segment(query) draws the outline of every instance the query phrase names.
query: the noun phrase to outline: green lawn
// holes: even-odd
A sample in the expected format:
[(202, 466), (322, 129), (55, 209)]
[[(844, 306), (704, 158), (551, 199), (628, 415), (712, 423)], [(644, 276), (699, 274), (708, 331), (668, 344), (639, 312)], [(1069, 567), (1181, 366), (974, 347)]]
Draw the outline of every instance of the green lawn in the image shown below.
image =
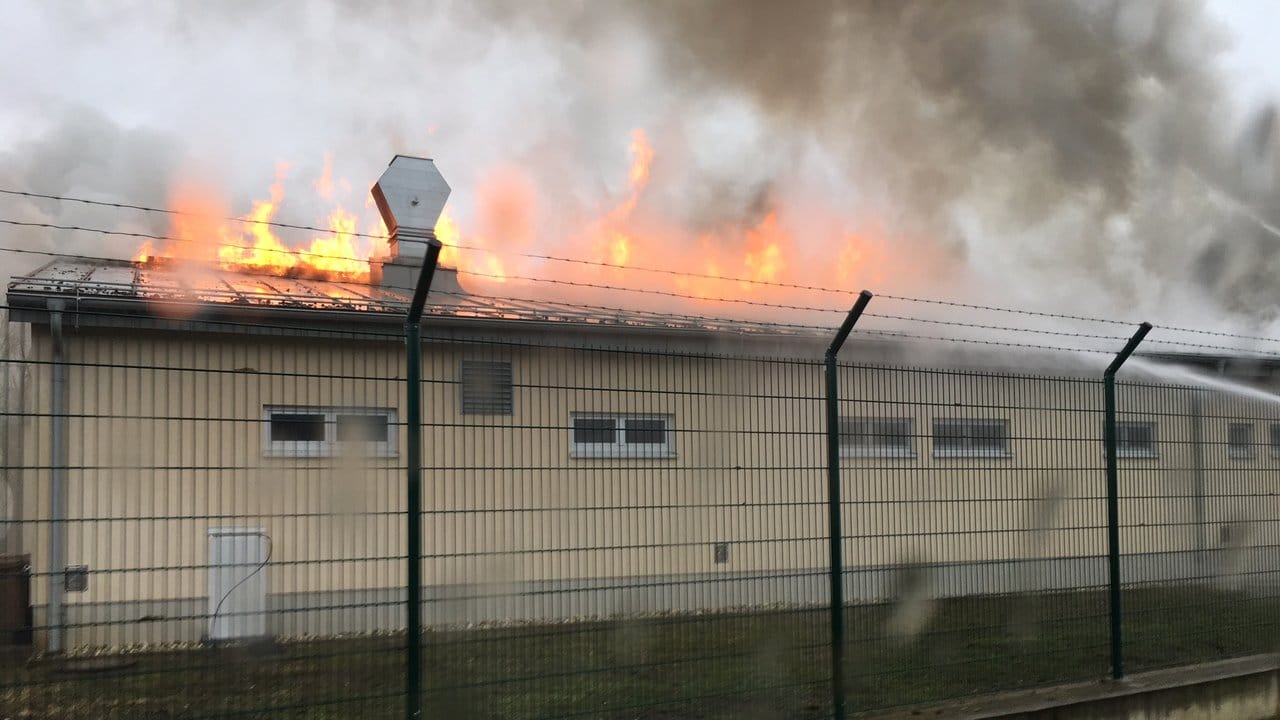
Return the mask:
[[(628, 718), (819, 718), (829, 713), (829, 615), (819, 610), (766, 612), (431, 633), (424, 640), (425, 718)], [(231, 717), (350, 718), (399, 716), (404, 704), (401, 638), (287, 642), (274, 648), (198, 650), (135, 655), (131, 667), (99, 673), (64, 674), (54, 664), (0, 660), (0, 718), (124, 718)], [(911, 611), (920, 623), (908, 637), (896, 632), (904, 608), (892, 605), (851, 607), (847, 610), (846, 683), (851, 710), (866, 710), (1037, 685), (1101, 678), (1108, 672), (1106, 597), (1099, 591), (1050, 595), (970, 598), (941, 601)], [(1253, 598), (1206, 590), (1152, 589), (1126, 592), (1126, 657), (1131, 671), (1272, 651), (1277, 647), (1280, 598)]]

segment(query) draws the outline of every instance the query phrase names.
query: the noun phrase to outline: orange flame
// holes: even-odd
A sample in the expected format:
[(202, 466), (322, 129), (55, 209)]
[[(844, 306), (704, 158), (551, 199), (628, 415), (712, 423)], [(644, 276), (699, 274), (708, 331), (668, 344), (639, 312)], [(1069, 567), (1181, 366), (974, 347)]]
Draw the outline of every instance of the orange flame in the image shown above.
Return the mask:
[(633, 189), (641, 189), (647, 184), (654, 155), (654, 150), (642, 128), (633, 130), (632, 139), (629, 149), (633, 157), (633, 161), (629, 173), (630, 184)]
[(150, 241), (144, 241), (131, 260), (136, 263), (146, 263), (152, 259), (156, 254), (153, 245)]
[[(145, 242), (134, 258), (134, 262), (149, 263), (162, 258), (177, 258), (213, 264), (227, 270), (246, 271), (285, 277), (302, 277), (367, 283), (370, 276), (369, 256), (381, 249), (385, 255), (386, 232), (380, 221), (368, 234), (376, 236), (360, 243), (357, 216), (341, 207), (332, 208), (326, 223), (328, 231), (313, 238), (302, 247), (291, 247), (281, 240), (272, 224), (285, 195), (284, 183), (289, 167), (281, 163), (266, 198), (255, 201), (248, 213), (236, 219), (221, 219), (229, 215), (211, 192), (190, 186), (178, 187), (171, 198), (170, 206), (176, 213), (172, 218), (170, 234), (174, 239), (160, 250)], [(313, 186), (321, 196), (332, 197), (334, 187), (331, 158), (326, 157), (323, 173)]]
[[(471, 212), (461, 218), (450, 205), (439, 218), (435, 231), (443, 246), (439, 262), (459, 269), (466, 283), (502, 283), (517, 275), (584, 281), (549, 291), (543, 285), (528, 288), (563, 300), (594, 299), (599, 291), (583, 286), (610, 285), (661, 291), (700, 299), (749, 298), (764, 302), (832, 305), (831, 295), (806, 295), (794, 285), (823, 285), (850, 288), (882, 280), (887, 260), (882, 227), (852, 223), (819, 202), (771, 202), (757, 219), (695, 232), (666, 216), (646, 195), (656, 175), (671, 168), (655, 166), (656, 152), (647, 134), (640, 128), (631, 132), (625, 190), (601, 207), (547, 217), (536, 184), (522, 167), (495, 167), (476, 184)], [(179, 240), (159, 249), (146, 242), (133, 259), (145, 263), (176, 255), (231, 270), (368, 283), (371, 275), (370, 259), (387, 257), (387, 231), (366, 196), (360, 216), (332, 203), (349, 185), (334, 176), (332, 155), (325, 154), (322, 171), (310, 186), (330, 207), (324, 231), (295, 246), (282, 240), (273, 224), (283, 202), (287, 166), (281, 165), (267, 195), (236, 221), (220, 220), (230, 214), (211, 193), (184, 186), (174, 192), (170, 206), (181, 213), (173, 217), (171, 234)], [(579, 258), (586, 263), (568, 264), (546, 262), (543, 254)], [(637, 266), (659, 269), (657, 273), (634, 272)], [(613, 303), (642, 302), (632, 295)], [(918, 270), (919, 261), (895, 274)], [(372, 218), (362, 233), (360, 217)], [(557, 198), (556, 210), (566, 207), (564, 198)]]
[(314, 182), (312, 186), (321, 197), (332, 202), (335, 190), (333, 175), (333, 159), (331, 153), (325, 153), (324, 157), (322, 173)]

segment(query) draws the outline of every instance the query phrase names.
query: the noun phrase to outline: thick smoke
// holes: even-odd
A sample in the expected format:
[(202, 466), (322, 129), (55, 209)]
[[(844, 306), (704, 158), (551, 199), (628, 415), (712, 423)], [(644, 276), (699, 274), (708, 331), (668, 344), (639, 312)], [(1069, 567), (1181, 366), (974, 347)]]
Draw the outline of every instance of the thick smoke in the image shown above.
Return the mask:
[[(175, 175), (205, 174), (237, 202), (262, 192), (279, 160), (291, 161), (296, 183), (311, 182), (326, 151), (356, 204), (393, 151), (435, 155), (454, 187), (458, 217), (476, 224), (477, 187), (512, 167), (531, 180), (536, 232), (512, 245), (553, 252), (567, 248), (564, 231), (622, 194), (631, 127), (646, 128), (659, 157), (642, 205), (697, 232), (751, 225), (778, 206), (816, 207), (875, 222), (892, 241), (894, 275), (854, 280), (884, 291), (906, 291), (1107, 314), (1207, 322), (1227, 310), (1260, 325), (1275, 320), (1280, 291), (1271, 280), (1279, 269), (1276, 121), (1271, 110), (1242, 114), (1225, 88), (1217, 59), (1227, 40), (1198, 2), (1091, 1), (1025, 2), (678, 0), (530, 3), (491, 0), (440, 6), (419, 14), (396, 3), (314, 4), (304, 13), (250, 3), (158, 10), (152, 5), (86, 11), (78, 4), (54, 4), (19, 12), (14, 52), (51, 69), (56, 81), (37, 84), (16, 75), (20, 111), (56, 109), (51, 127), (4, 123), (7, 185), (160, 202)], [(833, 253), (816, 231), (791, 269), (792, 281), (808, 281), (802, 268), (830, 266)]]
[[(1274, 111), (1263, 108), (1239, 129), (1216, 59), (1226, 40), (1198, 2), (988, 2), (984, 3), (823, 1), (789, 4), (738, 0), (666, 1), (590, 7), (597, 23), (536, 11), (528, 16), (539, 29), (579, 35), (619, 22), (638, 29), (654, 42), (672, 93), (684, 97), (725, 96), (743, 98), (761, 114), (770, 143), (793, 147), (804, 137), (838, 160), (850, 194), (891, 220), (899, 233), (930, 238), (930, 250), (966, 267), (970, 297), (982, 287), (1003, 299), (1047, 305), (1071, 303), (1114, 315), (1121, 309), (1168, 315), (1208, 303), (1206, 318), (1224, 309), (1272, 321), (1280, 295), (1274, 283), (1277, 255), (1276, 149)], [(504, 4), (498, 17), (516, 10)]]
[[(179, 152), (176, 138), (144, 128), (123, 129), (101, 114), (85, 108), (70, 108), (34, 137), (20, 140), (0, 150), (0, 188), (105, 201), (126, 202), (131, 198), (164, 202)], [(159, 233), (164, 231), (163, 218), (101, 210), (87, 205), (5, 197), (1, 217), (19, 222), (82, 226), (129, 232)], [(33, 226), (7, 226), (0, 245), (28, 250), (110, 257), (129, 257), (136, 248), (139, 240), (93, 233), (53, 232)], [(50, 256), (28, 253), (6, 254), (4, 276), (45, 263)]]

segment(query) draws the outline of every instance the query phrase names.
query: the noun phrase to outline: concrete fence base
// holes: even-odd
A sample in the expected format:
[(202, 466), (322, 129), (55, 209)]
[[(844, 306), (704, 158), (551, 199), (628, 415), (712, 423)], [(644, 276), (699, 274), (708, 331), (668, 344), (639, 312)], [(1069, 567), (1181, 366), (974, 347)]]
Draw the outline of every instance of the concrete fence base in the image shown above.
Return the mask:
[[(441, 628), (492, 624), (555, 622), (674, 613), (711, 612), (745, 608), (822, 607), (829, 601), (828, 575), (824, 568), (785, 571), (725, 571), (691, 574), (550, 580), (479, 584), (427, 585), (423, 590), (425, 626)], [(209, 598), (195, 597), (121, 602), (72, 602), (67, 605), (68, 647), (93, 648), (198, 642), (208, 629)], [(927, 564), (911, 568), (915, 581), (925, 580), (924, 593), (933, 598), (1104, 589), (1106, 584), (1106, 559), (1102, 557), (1063, 558)], [(405, 625), (404, 588), (372, 588), (364, 589), (267, 594), (267, 634), (279, 638), (322, 637), (403, 631)], [(1230, 580), (1229, 590), (1274, 589), (1280, 582), (1280, 553), (1271, 548), (1255, 550), (1249, 565), (1271, 570), (1220, 577), (1214, 572), (1216, 553), (1175, 552), (1125, 556), (1122, 572), (1128, 583), (1218, 586)], [(862, 566), (846, 570), (844, 598), (852, 605), (894, 600), (904, 579), (902, 566)], [(35, 607), (35, 626), (46, 624), (46, 607)]]
[(933, 718), (957, 720), (1270, 720), (1280, 717), (1280, 655), (1264, 655), (1137, 674), (1119, 682), (1108, 681), (1006, 693), (924, 707), (903, 708), (889, 713), (861, 716), (863, 720), (926, 720)]

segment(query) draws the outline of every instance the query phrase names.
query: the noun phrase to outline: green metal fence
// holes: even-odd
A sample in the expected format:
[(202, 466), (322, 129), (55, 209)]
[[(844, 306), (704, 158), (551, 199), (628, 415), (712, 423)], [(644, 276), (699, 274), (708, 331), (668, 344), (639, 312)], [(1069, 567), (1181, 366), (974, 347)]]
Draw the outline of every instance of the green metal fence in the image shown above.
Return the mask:
[(14, 313), (5, 363), (0, 621), (0, 717), (157, 717), (698, 718), (823, 718), (1275, 650), (1280, 413), (1264, 379), (1214, 385), (1146, 360), (1121, 372), (1110, 422), (1103, 367), (997, 349), (979, 358), (854, 331), (845, 345), (829, 336), (433, 322), (431, 307), (421, 324), (420, 361), (408, 362), (403, 327), (91, 310), (72, 303)]

